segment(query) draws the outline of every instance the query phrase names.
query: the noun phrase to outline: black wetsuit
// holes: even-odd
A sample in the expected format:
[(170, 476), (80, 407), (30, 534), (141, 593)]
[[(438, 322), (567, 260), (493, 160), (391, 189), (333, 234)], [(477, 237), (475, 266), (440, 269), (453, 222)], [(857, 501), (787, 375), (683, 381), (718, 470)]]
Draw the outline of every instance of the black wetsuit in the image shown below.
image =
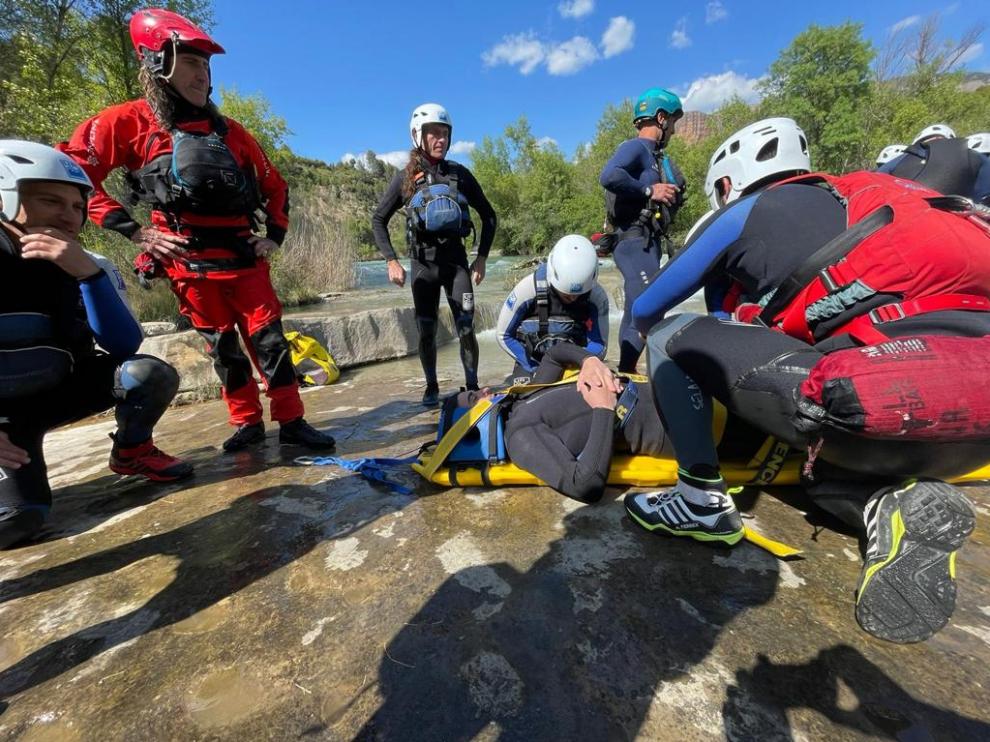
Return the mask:
[[(16, 396), (14, 380), (4, 377), (4, 391), (0, 396), (0, 428), (14, 444), (27, 451), (32, 461), (18, 469), (0, 467), (0, 549), (10, 545), (36, 532), (48, 516), (52, 499), (42, 445), (46, 431), (116, 406), (117, 440), (121, 446), (132, 446), (149, 440), (153, 428), (178, 389), (178, 375), (169, 364), (149, 356), (136, 355), (142, 333), (104, 271), (81, 284), (49, 261), (14, 257), (6, 231), (0, 226), (0, 350), (10, 354), (26, 345), (21, 327), (25, 317), (44, 317), (50, 322), (51, 332), (43, 343), (71, 355), (72, 367), (54, 377), (52, 383), (27, 395)], [(0, 372), (7, 373), (6, 359), (0, 366)], [(95, 349), (94, 338), (106, 352)]]
[[(461, 357), (468, 387), (477, 386), (478, 346), (473, 329), (474, 307), (473, 290), (465, 247), (461, 238), (433, 236), (407, 229), (407, 238), (410, 242), (411, 272), (410, 276), (419, 336), (419, 354), (428, 386), (436, 387), (436, 338), (440, 290), (444, 291), (453, 316), (461, 348)], [(453, 161), (442, 160), (430, 173), (436, 183), (444, 183), (451, 172), (455, 175), (459, 192), (482, 221), (478, 243), (478, 257), (487, 257), (493, 241), (497, 222), (495, 213), (477, 181), (467, 168)], [(372, 218), (372, 228), (377, 247), (386, 260), (396, 259), (396, 254), (388, 233), (388, 221), (404, 204), (402, 189), (406, 176), (404, 170), (396, 174), (381, 198)]]
[[(600, 174), (600, 184), (606, 190), (610, 213), (609, 218), (618, 236), (613, 258), (624, 279), (624, 309), (619, 331), (620, 351), (619, 370), (633, 373), (643, 349), (643, 340), (631, 323), (631, 307), (659, 270), (662, 257), (661, 241), (684, 201), (685, 177), (662, 149), (646, 139), (633, 138), (620, 145)], [(645, 190), (656, 183), (669, 183), (679, 186), (673, 205), (657, 204), (661, 219), (645, 222), (641, 213), (651, 204)]]
[[(653, 385), (629, 382), (635, 387), (637, 402), (620, 426), (614, 410), (590, 408), (574, 384), (551, 387), (531, 393), (514, 402), (509, 411), (505, 434), (506, 447), (511, 461), (567, 496), (584, 501), (597, 501), (604, 493), (613, 452), (668, 458), (673, 455), (673, 446), (661, 421), (654, 396)], [(592, 354), (574, 344), (558, 344), (549, 350), (531, 380), (532, 384), (549, 384), (561, 379), (566, 369), (577, 367)], [(739, 418), (729, 418), (719, 444), (719, 450), (725, 457), (752, 457), (765, 438), (755, 427)]]
[(912, 145), (901, 155), (880, 167), (877, 171), (918, 182), (945, 195), (960, 195), (990, 205), (990, 158), (969, 148), (966, 138), (940, 138), (929, 142)]

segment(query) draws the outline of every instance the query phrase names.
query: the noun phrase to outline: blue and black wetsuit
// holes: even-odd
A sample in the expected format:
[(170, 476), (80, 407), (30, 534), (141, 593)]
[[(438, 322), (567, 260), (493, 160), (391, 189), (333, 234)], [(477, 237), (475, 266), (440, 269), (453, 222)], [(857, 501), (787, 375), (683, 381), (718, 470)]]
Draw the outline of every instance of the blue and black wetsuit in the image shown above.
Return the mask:
[(969, 148), (966, 138), (948, 139), (936, 139), (926, 143), (912, 145), (902, 154), (878, 168), (880, 172), (915, 181), (946, 195), (960, 195), (990, 206), (990, 158)]
[(535, 273), (523, 277), (516, 285), (503, 304), (496, 324), (496, 338), (500, 347), (515, 360), (512, 378), (531, 377), (548, 349), (558, 342), (566, 341), (585, 348), (591, 354), (604, 359), (607, 351), (609, 303), (607, 294), (599, 284), (595, 283), (591, 291), (568, 303), (563, 302), (552, 287), (546, 285), (547, 313), (547, 335), (540, 335), (538, 280), (546, 283), (546, 267), (543, 263)]
[[(178, 375), (172, 367), (155, 357), (136, 355), (143, 334), (113, 282), (120, 279), (103, 270), (87, 280), (76, 281), (51, 262), (22, 258), (5, 229), (0, 224), (0, 351), (0, 430), (7, 433), (12, 443), (27, 451), (32, 461), (18, 469), (0, 468), (0, 549), (17, 542), (39, 530), (50, 510), (52, 499), (42, 445), (45, 432), (61, 425), (116, 407), (117, 444), (127, 447), (146, 442), (178, 388)], [(15, 364), (30, 363), (35, 359), (44, 366), (33, 377), (52, 371), (51, 359), (64, 356), (69, 362), (44, 383), (26, 388), (18, 383)]]
[[(631, 323), (631, 307), (660, 268), (662, 253), (661, 240), (683, 202), (686, 181), (679, 170), (662, 149), (653, 142), (643, 138), (635, 138), (622, 143), (604, 167), (600, 176), (600, 183), (605, 190), (610, 220), (618, 235), (613, 258), (624, 279), (625, 306), (619, 332), (620, 348), (619, 371), (633, 372), (643, 348), (643, 341)], [(656, 183), (670, 183), (679, 187), (673, 205), (655, 204), (656, 211), (644, 213), (651, 205), (648, 189)]]
[[(747, 196), (716, 212), (677, 256), (668, 263), (632, 308), (636, 327), (648, 337), (649, 370), (659, 408), (682, 468), (704, 479), (717, 472), (718, 459), (711, 436), (711, 396), (719, 400), (735, 415), (797, 447), (806, 443), (792, 426), (796, 390), (823, 354), (852, 344), (848, 334), (826, 339), (814, 346), (762, 326), (733, 322), (723, 310), (723, 299), (732, 282), (739, 282), (748, 301), (762, 302), (813, 253), (846, 229), (846, 210), (828, 190), (809, 184), (787, 184)], [(897, 441), (867, 441), (852, 434), (832, 441), (820, 454), (843, 472), (832, 477), (894, 477), (905, 474), (939, 476), (949, 470), (968, 471), (982, 463), (988, 453), (983, 446), (915, 444)], [(978, 337), (990, 333), (990, 313), (951, 310), (911, 316), (884, 324), (884, 333), (891, 337), (934, 334)], [(875, 487), (857, 491), (853, 503), (839, 497), (839, 504), (822, 502), (822, 506), (854, 525), (862, 526), (862, 505)], [(703, 287), (711, 317), (688, 314), (666, 316), (674, 307)], [(880, 295), (879, 303), (891, 302), (891, 297)], [(836, 327), (848, 320), (841, 314)]]
[[(478, 346), (473, 329), (474, 307), (473, 288), (464, 243), (460, 237), (431, 235), (407, 230), (407, 238), (414, 244), (410, 244), (411, 264), (410, 279), (419, 334), (419, 354), (428, 386), (436, 388), (436, 338), (440, 292), (444, 291), (453, 316), (461, 347), (461, 358), (468, 387), (477, 387)], [(446, 183), (451, 175), (455, 178), (459, 192), (468, 205), (477, 212), (481, 223), (478, 241), (478, 257), (487, 257), (493, 241), (497, 224), (495, 212), (472, 173), (465, 167), (453, 161), (441, 160), (427, 173), (431, 181), (440, 184)], [(396, 254), (388, 232), (388, 222), (405, 203), (403, 192), (406, 176), (403, 170), (394, 176), (372, 216), (372, 227), (376, 245), (386, 260), (396, 259)]]

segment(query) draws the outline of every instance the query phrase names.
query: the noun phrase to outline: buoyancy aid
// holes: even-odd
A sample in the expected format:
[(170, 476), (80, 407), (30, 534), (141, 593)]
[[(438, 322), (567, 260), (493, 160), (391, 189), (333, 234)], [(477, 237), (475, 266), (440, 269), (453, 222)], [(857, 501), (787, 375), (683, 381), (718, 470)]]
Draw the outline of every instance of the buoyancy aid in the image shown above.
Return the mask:
[(913, 182), (874, 172), (856, 172), (838, 177), (820, 173), (804, 175), (774, 184), (807, 183), (827, 188), (846, 208), (848, 229), (819, 249), (778, 287), (760, 315), (762, 323), (810, 343), (846, 332), (867, 345), (887, 339), (877, 326), (909, 315), (954, 309), (990, 312), (990, 226), (974, 215), (939, 209), (939, 194)]
[[(216, 120), (214, 131), (206, 133), (190, 132), (174, 129), (168, 135), (171, 140), (170, 151), (158, 155), (138, 170), (130, 172), (127, 177), (132, 190), (132, 203), (144, 201), (174, 217), (184, 213), (218, 216), (246, 215), (254, 225), (256, 211), (262, 204), (253, 170), (241, 167), (224, 140), (228, 129), (222, 120)], [(145, 152), (145, 160), (149, 157), (158, 137), (154, 135), (149, 137)]]
[(594, 309), (589, 300), (590, 294), (585, 294), (567, 305), (552, 291), (547, 278), (547, 264), (541, 261), (533, 275), (536, 298), (536, 316), (524, 319), (517, 328), (515, 335), (525, 348), (530, 359), (538, 364), (548, 350), (558, 343), (569, 342), (582, 347), (587, 345), (591, 313)]
[(25, 260), (5, 229), (0, 226), (0, 400), (18, 399), (49, 391), (66, 379), (72, 371), (75, 353), (92, 348), (92, 336), (79, 314), (80, 297), (76, 281), (51, 262), (39, 260)]
[(410, 245), (419, 244), (430, 237), (443, 237), (464, 238), (470, 235), (473, 228), (470, 218), (469, 204), (465, 196), (459, 191), (457, 174), (452, 170), (446, 174), (440, 175), (430, 172), (417, 173), (414, 181), (416, 188), (405, 207), (407, 219), (407, 234)]

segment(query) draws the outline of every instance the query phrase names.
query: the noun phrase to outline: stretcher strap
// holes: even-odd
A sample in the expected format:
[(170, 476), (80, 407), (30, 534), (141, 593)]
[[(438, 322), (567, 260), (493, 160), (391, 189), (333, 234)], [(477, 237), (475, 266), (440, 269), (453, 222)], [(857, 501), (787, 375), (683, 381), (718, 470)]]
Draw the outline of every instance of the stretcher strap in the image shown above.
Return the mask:
[(388, 478), (385, 468), (411, 464), (417, 460), (417, 455), (404, 458), (364, 458), (351, 460), (333, 456), (315, 457), (305, 456), (294, 459), (294, 463), (306, 466), (338, 466), (358, 474), (368, 480), (384, 484), (397, 493), (410, 496), (414, 491), (410, 488)]

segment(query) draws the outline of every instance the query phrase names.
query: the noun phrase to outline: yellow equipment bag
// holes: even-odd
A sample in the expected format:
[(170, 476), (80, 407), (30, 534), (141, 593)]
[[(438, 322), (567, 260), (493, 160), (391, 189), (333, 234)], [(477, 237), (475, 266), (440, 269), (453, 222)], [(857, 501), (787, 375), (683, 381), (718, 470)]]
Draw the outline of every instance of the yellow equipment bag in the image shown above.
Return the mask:
[(340, 378), (340, 371), (335, 361), (328, 351), (313, 338), (294, 331), (285, 332), (285, 338), (288, 343), (294, 370), (304, 386), (313, 386), (330, 385)]

